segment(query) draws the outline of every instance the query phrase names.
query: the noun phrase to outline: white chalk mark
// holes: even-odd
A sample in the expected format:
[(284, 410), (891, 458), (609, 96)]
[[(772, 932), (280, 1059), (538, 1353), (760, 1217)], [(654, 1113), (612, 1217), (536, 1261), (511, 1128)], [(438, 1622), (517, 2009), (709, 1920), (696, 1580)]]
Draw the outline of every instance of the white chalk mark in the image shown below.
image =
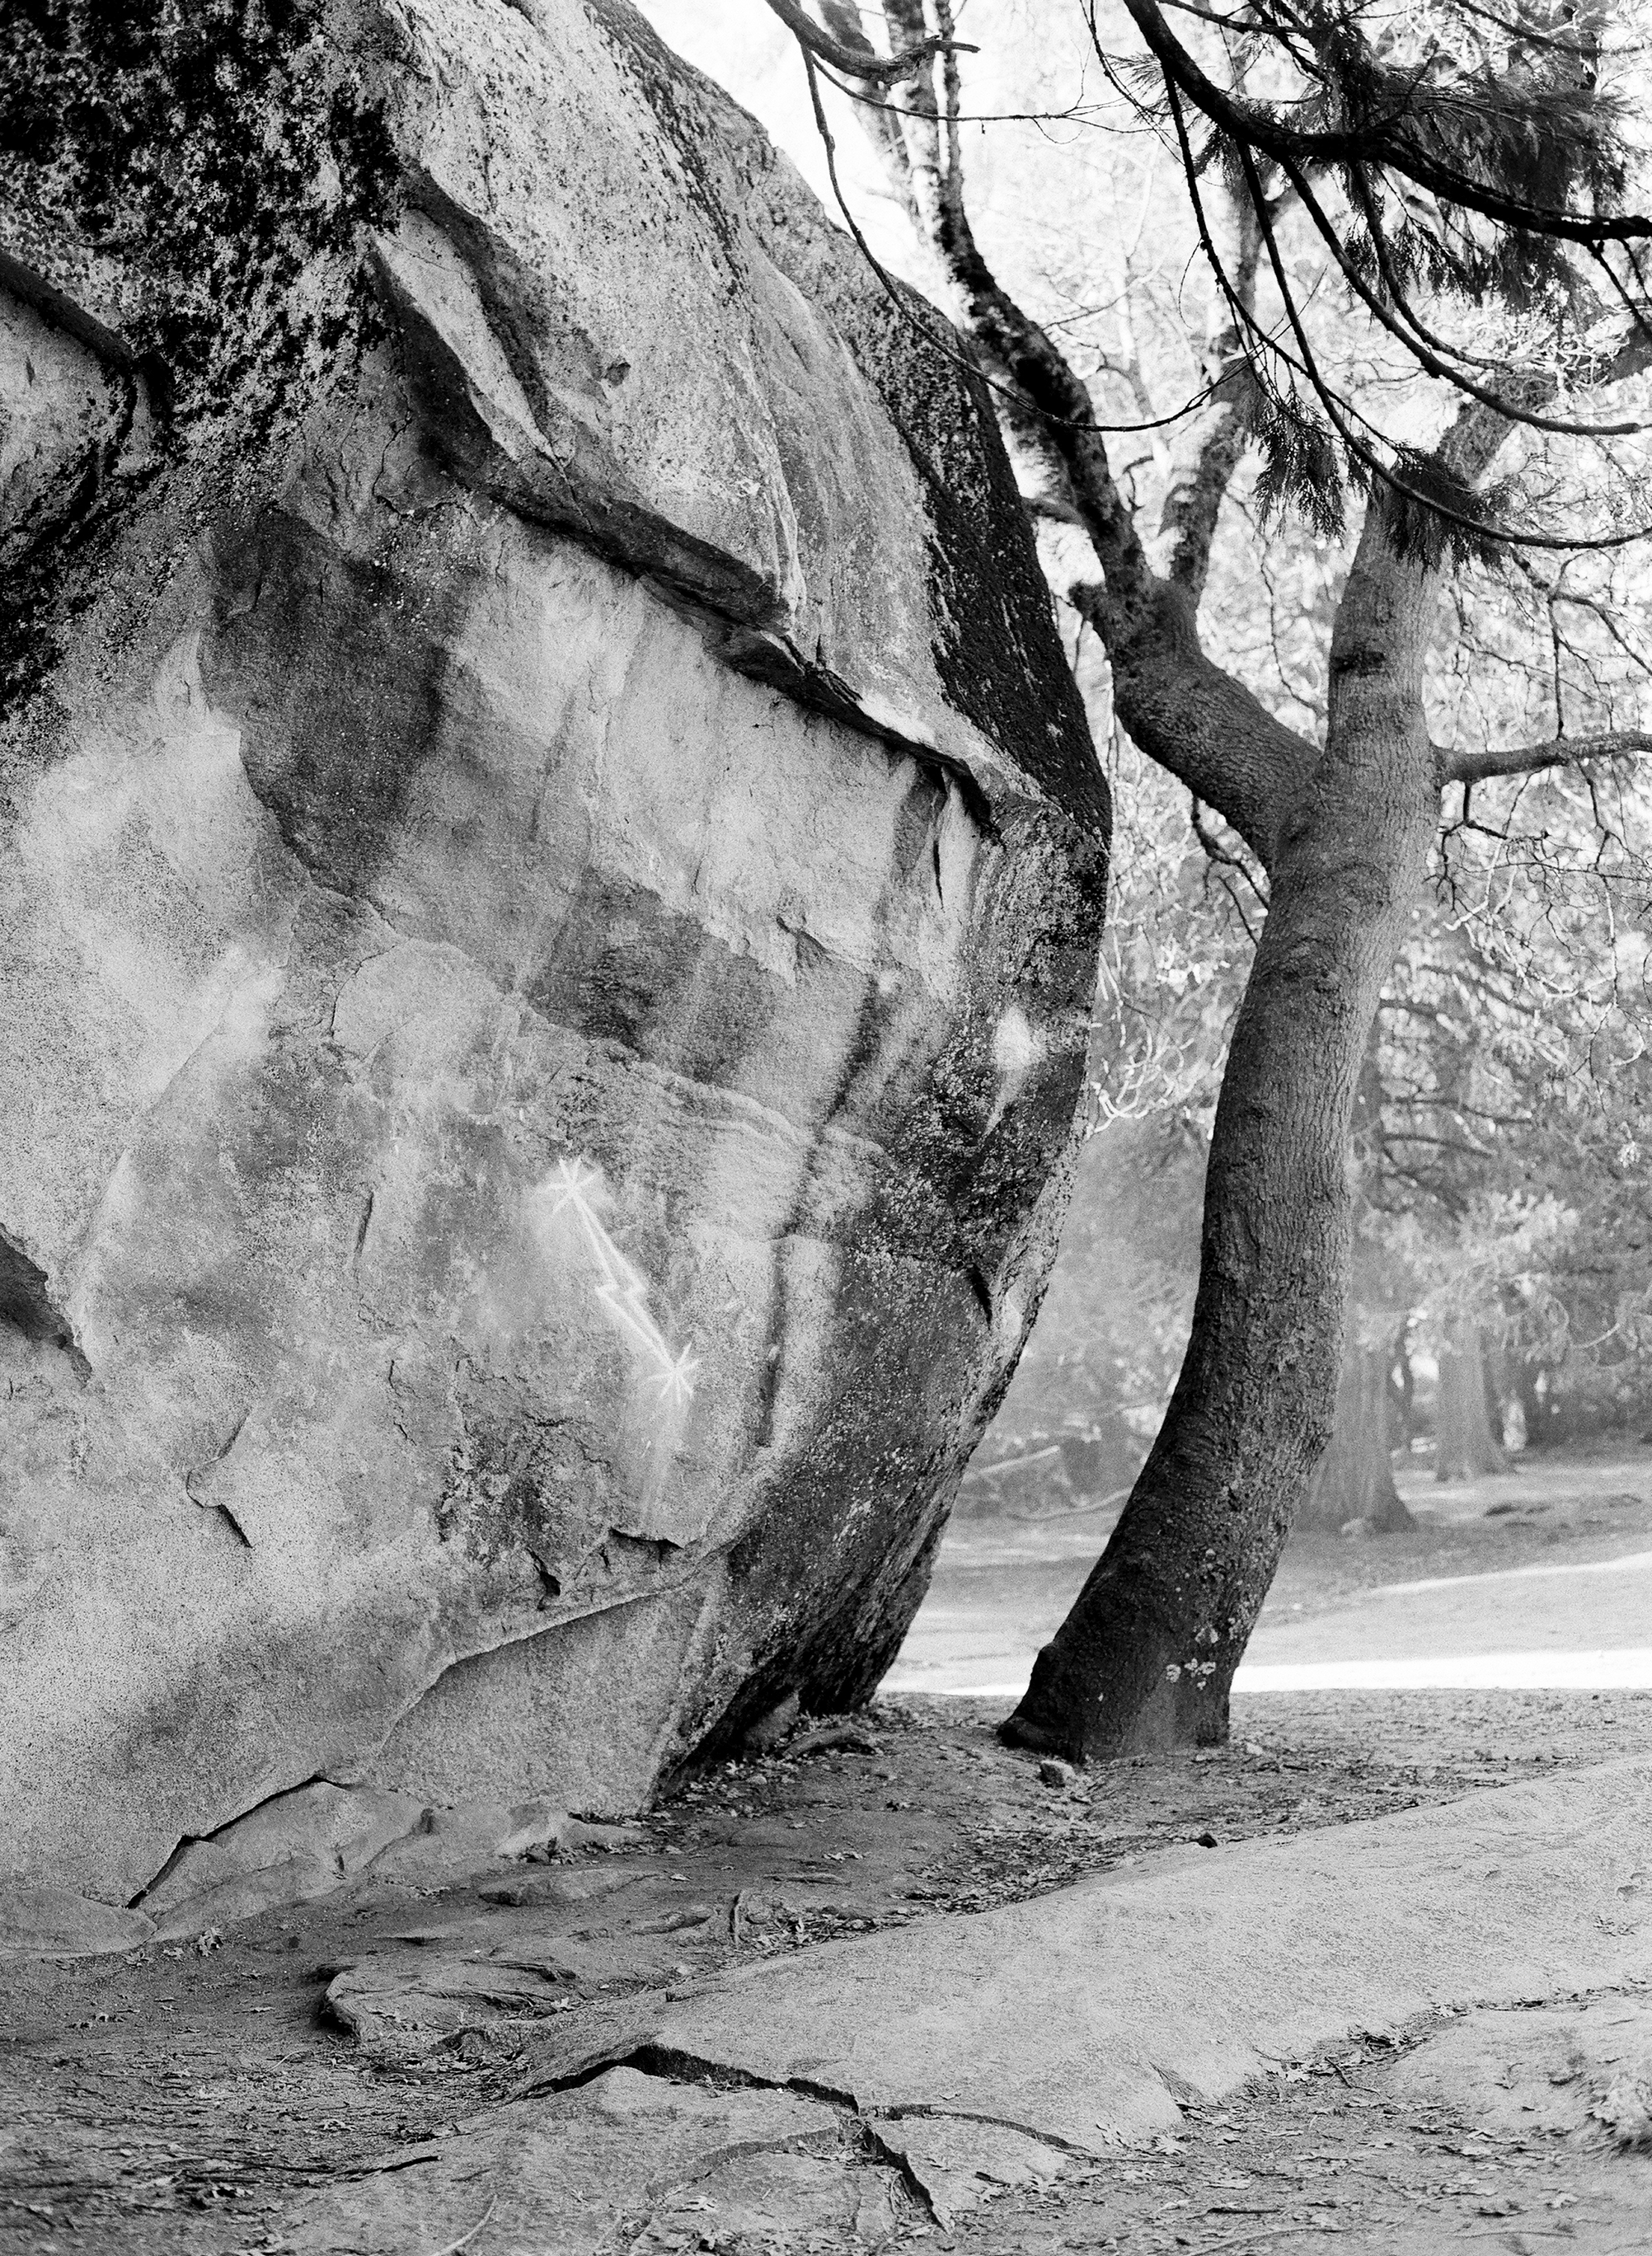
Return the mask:
[(995, 1026), (993, 1042), (993, 1063), (998, 1083), (994, 1109), (982, 1133), (989, 1133), (1018, 1097), (1047, 1046), (1043, 1036), (1032, 1026), (1023, 1009), (1012, 1003), (1002, 1012)]
[(651, 1375), (662, 1402), (678, 1406), (692, 1398), (699, 1360), (686, 1349), (674, 1356), (647, 1308), (647, 1280), (614, 1243), (594, 1208), (593, 1196), (601, 1188), (601, 1174), (579, 1159), (560, 1160), (541, 1191), (551, 1201), (551, 1218), (570, 1212), (579, 1223), (599, 1274), (597, 1299), (610, 1318), (654, 1365)]

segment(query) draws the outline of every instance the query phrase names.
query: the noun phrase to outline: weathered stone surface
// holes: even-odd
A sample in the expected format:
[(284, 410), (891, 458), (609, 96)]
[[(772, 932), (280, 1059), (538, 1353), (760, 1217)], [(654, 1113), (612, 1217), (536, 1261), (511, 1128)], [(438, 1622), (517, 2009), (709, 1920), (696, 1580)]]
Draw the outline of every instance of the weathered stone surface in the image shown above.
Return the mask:
[(1395, 2066), (1388, 2085), (1403, 2104), (1445, 2107), (1492, 2132), (1641, 2148), (1652, 2143), (1652, 2006), (1642, 1997), (1610, 1995), (1544, 2006), (1483, 2012), (1466, 2017), (1433, 2035)]
[(426, 1814), (417, 1801), (405, 1795), (345, 1788), (319, 1780), (272, 1800), (211, 1838), (190, 1841), (144, 1895), (143, 1908), (158, 1919), (221, 1884), (299, 1862), (312, 1862), (338, 1880), (362, 1869), (389, 1845), (419, 1827)]
[[(33, 608), (0, 751), (0, 1091), (9, 1143), (0, 1188), (0, 1768), (17, 1869), (128, 1900), (190, 1839), (313, 1780), (439, 1804), (541, 1800), (594, 1815), (633, 1810), (685, 1751), (783, 1700), (846, 1702), (875, 1682), (916, 1605), (953, 1484), (1030, 1324), (1058, 1220), (1101, 901), (1107, 801), (988, 409), (933, 314), (894, 305), (747, 116), (671, 57), (621, 0), (338, 2), (325, 48), (383, 122), (395, 174), (381, 210), (282, 286), (300, 308), (358, 289), (370, 315), (330, 367), (308, 347), (277, 412), (257, 354), (223, 348), (221, 381), (192, 422), (158, 375), (153, 282), (77, 237), (74, 214), (0, 200), (0, 535)], [(281, 219), (225, 259), (273, 257)]]
[(283, 2220), (283, 2245), (305, 2256), (348, 2248), (366, 2255), (455, 2245), (483, 2217), (498, 2245), (565, 2256), (593, 2256), (615, 2245), (616, 2221), (660, 2237), (709, 2238), (738, 2250), (883, 2246), (919, 2217), (891, 2172), (866, 2154), (854, 2123), (821, 2099), (788, 2091), (720, 2090), (670, 2082), (622, 2065), (562, 2096), (509, 2104), (457, 2125), (453, 2135), (429, 2147), (402, 2146), (382, 2171), (306, 2195)]
[(1060, 2151), (1014, 2127), (973, 2119), (960, 2120), (940, 2115), (912, 2115), (879, 2119), (875, 2134), (885, 2151), (901, 2160), (924, 2193), (942, 2230), (949, 2230), (954, 2220), (1007, 2188), (1047, 2184), (1060, 2177), (1070, 2159)]
[(855, 1937), (744, 1968), (713, 1993), (664, 2008), (650, 2039), (669, 2057), (778, 2085), (805, 2076), (879, 2114), (928, 2110), (991, 2119), (1047, 2142), (1090, 2152), (1176, 2127), (1184, 2102), (1213, 2104), (1280, 2064), (1340, 2045), (1362, 2030), (1399, 2030), (1444, 2007), (1571, 1998), (1644, 1978), (1652, 1917), (1642, 1858), (1652, 1808), (1652, 1760), (1636, 1754), (1570, 1774), (1472, 1793), (1453, 1802), (1217, 1851), (1177, 1850), (1023, 1904)]
[(93, 1956), (140, 1948), (156, 1935), (155, 1923), (143, 1913), (88, 1899), (61, 1886), (0, 1880), (0, 1950), (64, 1957)]

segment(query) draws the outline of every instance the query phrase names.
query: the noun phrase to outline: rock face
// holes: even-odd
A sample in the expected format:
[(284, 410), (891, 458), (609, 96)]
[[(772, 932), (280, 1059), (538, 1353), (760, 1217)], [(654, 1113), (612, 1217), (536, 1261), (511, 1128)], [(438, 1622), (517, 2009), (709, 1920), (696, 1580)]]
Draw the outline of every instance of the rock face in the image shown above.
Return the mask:
[[(224, 380), (191, 391), (168, 364), (155, 274), (102, 251), (71, 185), (0, 195), (0, 542), (15, 603), (0, 801), (0, 1775), (15, 1873), (127, 1901), (177, 1848), (313, 1780), (432, 1805), (540, 1798), (597, 1815), (636, 1808), (673, 1762), (797, 1690), (806, 1707), (868, 1691), (904, 1631), (961, 1467), (1013, 1368), (1054, 1249), (1102, 905), (1107, 800), (986, 399), (936, 316), (891, 299), (747, 116), (673, 58), (620, 0), (390, 0), (327, 9), (313, 46), (353, 101), (313, 112), (382, 141), (376, 203), (297, 259), (278, 223), (221, 243), (222, 272), (191, 282), (195, 336), (221, 288)], [(285, 316), (238, 356), (233, 330), (264, 259)], [(334, 349), (300, 353), (276, 397), (267, 340), (302, 334)], [(299, 66), (252, 86), (278, 127)]]

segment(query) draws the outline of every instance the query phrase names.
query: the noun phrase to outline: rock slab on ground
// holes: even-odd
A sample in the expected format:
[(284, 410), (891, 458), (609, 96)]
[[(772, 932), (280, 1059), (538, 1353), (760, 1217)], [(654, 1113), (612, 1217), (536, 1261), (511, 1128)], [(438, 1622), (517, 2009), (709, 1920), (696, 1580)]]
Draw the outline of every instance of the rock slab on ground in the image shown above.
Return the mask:
[(1652, 1975), (1652, 1893), (1646, 1885), (1646, 1847), (1652, 1828), (1652, 1759), (1634, 1756), (1557, 1780), (1485, 1791), (1441, 1807), (1213, 1852), (1187, 1851), (1010, 1907), (828, 1944), (801, 1958), (742, 1971), (711, 1997), (676, 2005), (659, 2020), (660, 2043), (717, 2071), (833, 2089), (873, 2111), (913, 2108), (988, 2119), (1098, 2154), (1116, 2140), (1175, 2128), (1185, 2101), (1214, 2102), (1254, 2077), (1366, 2029), (1397, 2029), (1446, 2006), (1556, 1998)]

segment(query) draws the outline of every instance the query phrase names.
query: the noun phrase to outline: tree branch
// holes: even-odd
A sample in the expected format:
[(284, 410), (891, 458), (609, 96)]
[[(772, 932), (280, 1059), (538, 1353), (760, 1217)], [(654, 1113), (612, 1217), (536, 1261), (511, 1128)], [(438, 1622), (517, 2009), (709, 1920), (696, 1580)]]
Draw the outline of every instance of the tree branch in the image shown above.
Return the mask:
[(886, 104), (883, 90), (867, 75), (867, 64), (876, 60), (876, 52), (867, 37), (853, 0), (820, 0), (820, 11), (827, 30), (854, 60), (844, 72), (862, 102), (861, 123), (874, 144), (896, 196), (917, 233), (925, 232), (917, 200), (909, 149), (900, 117)]
[[(1215, 342), (1210, 394), (1213, 408), (1191, 462), (1174, 472), (1161, 514), (1161, 532), (1173, 537), (1167, 564), (1167, 577), (1185, 589), (1195, 605), (1201, 600), (1208, 574), (1211, 550), (1220, 511), (1248, 441), (1245, 411), (1257, 387), (1248, 342), (1236, 321), (1230, 321)], [(1248, 201), (1239, 206), (1240, 245), (1232, 286), (1241, 305), (1254, 316), (1257, 271), (1262, 239), (1260, 225)]]
[[(886, 58), (878, 56), (863, 39), (850, 46), (824, 31), (796, 0), (766, 0), (770, 10), (817, 59), (833, 68), (882, 88), (913, 77), (936, 55), (953, 49), (950, 32), (927, 37)], [(962, 52), (978, 52), (974, 47), (965, 46)]]
[(1392, 278), (1380, 228), (1367, 227), (1380, 259), (1385, 287), (1395, 310), (1365, 279), (1300, 169), (1286, 159), (1281, 165), (1329, 251), (1338, 270), (1375, 321), (1409, 351), (1426, 374), (1447, 383), (1473, 400), (1494, 408), (1510, 419), (1539, 430), (1564, 435), (1623, 436), (1638, 434), (1647, 427), (1644, 418), (1580, 427), (1573, 419), (1548, 417), (1508, 397), (1508, 386), (1479, 384), (1440, 355), (1450, 349), (1417, 317)]
[[(942, 60), (923, 71), (910, 100), (905, 141), (917, 210), (953, 287), (1014, 433), (1047, 471), (1058, 507), (1070, 506), (1101, 568), (1106, 584), (1075, 587), (1071, 600), (1098, 632), (1111, 661), (1115, 712), (1134, 742), (1227, 821), (1268, 871), (1281, 821), (1319, 758), (1317, 746), (1281, 723), (1248, 689), (1205, 656), (1197, 632), (1197, 606), (1207, 568), (1210, 532), (1238, 450), (1223, 469), (1220, 459), (1236, 419), (1230, 407), (1209, 438), (1215, 455), (1187, 519), (1181, 573), (1162, 579), (1152, 570), (1128, 504), (1116, 483), (1089, 392), (1054, 341), (1001, 286), (976, 244), (965, 202), (956, 65), (950, 42), (951, 0), (933, 0)], [(923, 0), (884, 0), (892, 39), (909, 48), (925, 28)]]
[[(1086, 533), (1106, 582), (1072, 589), (1072, 600), (1101, 639), (1113, 668), (1113, 702), (1121, 723), (1145, 752), (1224, 818), (1268, 870), (1282, 817), (1318, 761), (1318, 751), (1200, 651), (1197, 618), (1216, 513), (1237, 459), (1234, 407), (1229, 405), (1206, 441), (1211, 456), (1178, 529), (1179, 573), (1157, 578), (1114, 476), (1090, 393), (1051, 336), (1002, 287), (977, 246), (964, 199), (957, 64), (950, 46), (950, 0), (932, 0), (942, 60), (922, 71), (908, 104), (902, 147), (921, 225), (964, 305), (964, 314), (1012, 432), (1046, 474), (1052, 508)], [(884, 0), (891, 46), (912, 48), (929, 31), (922, 0)], [(827, 0), (833, 28), (844, 34), (843, 0)]]
[(1070, 599), (1100, 636), (1111, 661), (1114, 706), (1121, 723), (1138, 747), (1217, 813), (1239, 834), (1266, 872), (1271, 872), (1282, 818), (1298, 798), (1320, 756), (1318, 746), (1279, 721), (1243, 683), (1214, 663), (1200, 646), (1192, 596), (1177, 583), (1150, 577), (1143, 596), (1126, 610), (1099, 586), (1083, 583), (1070, 589)]
[(1561, 737), (1533, 746), (1495, 749), (1479, 753), (1452, 752), (1436, 747), (1437, 771), (1442, 786), (1457, 782), (1468, 785), (1504, 776), (1529, 773), (1560, 766), (1575, 766), (1592, 760), (1628, 758), (1652, 751), (1652, 732), (1622, 730), (1580, 737)]
[[(1088, 391), (1048, 334), (1003, 290), (979, 250), (965, 205), (955, 75), (950, 68), (944, 114), (937, 122), (943, 139), (933, 223), (935, 245), (965, 304), (969, 328), (1036, 413), (1018, 435), (1030, 439), (1059, 465), (1070, 497), (1107, 581), (1109, 596), (1116, 602), (1144, 590), (1153, 577), (1130, 511), (1114, 480)], [(951, 25), (950, 0), (937, 0), (938, 18), (945, 36)], [(891, 0), (890, 15), (898, 23), (902, 9), (920, 5), (920, 0)]]
[[(1169, 84), (1178, 88), (1217, 129), (1241, 147), (1279, 160), (1303, 164), (1383, 166), (1450, 203), (1480, 214), (1502, 226), (1585, 245), (1652, 237), (1652, 219), (1636, 215), (1579, 214), (1526, 202), (1459, 171), (1424, 143), (1416, 128), (1418, 86), (1413, 74), (1387, 70), (1369, 55), (1367, 116), (1353, 127), (1306, 130), (1284, 125), (1269, 105), (1245, 99), (1217, 86), (1171, 32), (1156, 0), (1124, 0), (1124, 4)], [(1374, 107), (1379, 87), (1387, 97), (1385, 116)]]

